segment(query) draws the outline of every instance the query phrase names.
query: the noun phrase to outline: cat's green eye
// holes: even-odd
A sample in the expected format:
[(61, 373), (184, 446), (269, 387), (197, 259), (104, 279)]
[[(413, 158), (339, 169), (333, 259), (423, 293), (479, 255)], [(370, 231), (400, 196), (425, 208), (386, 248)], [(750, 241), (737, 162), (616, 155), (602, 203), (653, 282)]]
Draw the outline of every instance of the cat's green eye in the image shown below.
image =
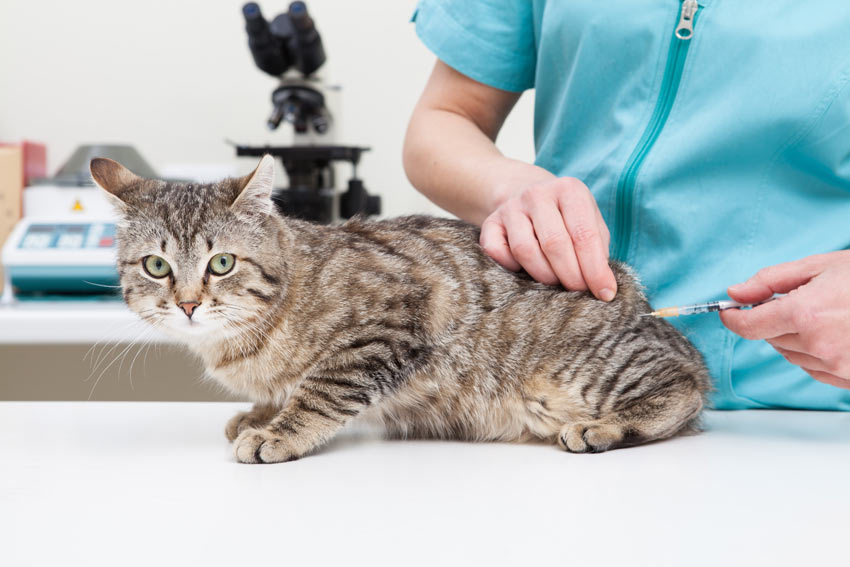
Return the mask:
[(143, 258), (143, 265), (146, 271), (151, 277), (158, 278), (163, 278), (171, 273), (171, 267), (163, 258), (153, 255)]
[(226, 253), (221, 253), (214, 256), (209, 263), (209, 269), (213, 274), (220, 275), (224, 275), (230, 272), (234, 266), (235, 262), (235, 258), (232, 254)]

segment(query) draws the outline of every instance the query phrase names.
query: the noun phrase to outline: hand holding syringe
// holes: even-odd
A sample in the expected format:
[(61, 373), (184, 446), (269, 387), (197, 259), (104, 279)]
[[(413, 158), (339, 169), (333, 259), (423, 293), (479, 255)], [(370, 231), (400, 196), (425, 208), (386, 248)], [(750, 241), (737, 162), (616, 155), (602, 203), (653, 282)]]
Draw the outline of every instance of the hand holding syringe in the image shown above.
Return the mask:
[(698, 304), (663, 308), (646, 314), (642, 314), (641, 317), (650, 316), (662, 318), (713, 312), (716, 312), (729, 309), (752, 308), (769, 302), (782, 296), (777, 294), (772, 297), (764, 301), (756, 303), (742, 303), (731, 300), (722, 300)]

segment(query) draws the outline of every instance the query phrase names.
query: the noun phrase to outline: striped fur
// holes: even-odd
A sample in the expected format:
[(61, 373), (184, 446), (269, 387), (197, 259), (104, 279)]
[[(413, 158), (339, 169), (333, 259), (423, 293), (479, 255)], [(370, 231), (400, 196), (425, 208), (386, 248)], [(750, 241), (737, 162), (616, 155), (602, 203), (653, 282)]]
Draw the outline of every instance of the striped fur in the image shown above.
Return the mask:
[[(711, 383), (700, 355), (681, 334), (663, 320), (638, 317), (650, 309), (635, 276), (623, 264), (611, 263), (620, 289), (615, 301), (605, 304), (586, 294), (538, 284), (525, 275), (506, 271), (481, 251), (477, 227), (460, 221), (418, 216), (371, 222), (356, 219), (333, 228), (270, 215), (268, 160), (251, 176), (210, 185), (180, 185), (128, 177), (115, 162), (91, 166), (96, 181), (120, 200), (119, 264), (126, 303), (143, 318), (186, 343), (204, 362), (211, 378), (256, 402), (254, 410), (236, 416), (225, 429), (240, 462), (285, 462), (315, 451), (355, 417), (379, 423), (393, 436), (496, 441), (544, 440), (574, 452), (595, 452), (669, 437), (694, 426)], [(158, 281), (144, 274), (140, 260), (150, 254), (162, 255), (173, 267), (173, 275)], [(223, 251), (236, 255), (232, 273), (219, 278), (205, 270), (210, 257)], [(175, 303), (194, 299), (201, 303), (190, 321)]]

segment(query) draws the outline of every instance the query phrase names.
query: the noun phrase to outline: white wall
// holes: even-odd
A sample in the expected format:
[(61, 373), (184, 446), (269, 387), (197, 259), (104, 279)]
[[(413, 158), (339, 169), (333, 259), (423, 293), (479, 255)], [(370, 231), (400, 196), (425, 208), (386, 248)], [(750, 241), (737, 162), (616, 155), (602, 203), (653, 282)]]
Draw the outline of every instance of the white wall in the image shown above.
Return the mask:
[[(0, 5), (0, 139), (12, 141), (23, 138), (42, 141), (48, 144), (49, 169), (52, 173), (79, 143), (133, 143), (157, 170), (178, 163), (238, 163), (241, 171), (247, 171), (254, 165), (249, 158), (236, 159), (224, 138), (251, 144), (290, 143), (288, 132), (269, 133), (265, 128), (270, 96), (276, 82), (255, 67), (247, 48), (241, 13), (242, 1), (160, 0), (137, 1), (101, 0), (1, 0)], [(407, 183), (401, 164), (401, 145), (408, 118), (435, 60), (419, 41), (409, 20), (416, 0), (306, 0), (324, 40), (328, 61), (323, 73), (327, 79), (344, 87), (339, 141), (371, 146), (374, 150), (364, 157), (359, 172), (369, 188), (383, 195), (385, 215), (439, 211)], [(504, 129), (498, 144), (507, 155), (528, 160), (533, 158), (531, 96), (523, 97)], [(286, 9), (288, 0), (259, 2), (267, 19)]]

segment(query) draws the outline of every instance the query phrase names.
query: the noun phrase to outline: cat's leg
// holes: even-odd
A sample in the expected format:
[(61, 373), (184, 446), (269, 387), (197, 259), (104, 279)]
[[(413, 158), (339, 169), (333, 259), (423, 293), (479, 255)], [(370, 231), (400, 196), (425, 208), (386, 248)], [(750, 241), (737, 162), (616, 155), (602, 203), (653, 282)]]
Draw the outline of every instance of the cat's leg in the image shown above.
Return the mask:
[(376, 393), (369, 385), (348, 377), (342, 378), (320, 377), (306, 379), (294, 392), (286, 406), (280, 411), (262, 428), (247, 429), (241, 432), (234, 442), (236, 459), (243, 463), (274, 463), (294, 460), (321, 446), (336, 434), (346, 423), (366, 409), (374, 400)]
[(639, 397), (621, 397), (606, 407), (604, 411), (598, 411), (596, 419), (565, 424), (558, 435), (558, 444), (567, 451), (576, 453), (601, 452), (667, 438), (695, 425), (704, 404), (704, 389), (699, 378), (685, 374), (661, 384), (651, 385), (652, 379), (645, 379), (648, 383)]
[(261, 428), (268, 424), (275, 415), (279, 412), (279, 408), (271, 405), (255, 404), (253, 408), (249, 411), (239, 413), (229, 420), (225, 429), (225, 433), (228, 441), (233, 442), (241, 432), (247, 429), (254, 429)]

